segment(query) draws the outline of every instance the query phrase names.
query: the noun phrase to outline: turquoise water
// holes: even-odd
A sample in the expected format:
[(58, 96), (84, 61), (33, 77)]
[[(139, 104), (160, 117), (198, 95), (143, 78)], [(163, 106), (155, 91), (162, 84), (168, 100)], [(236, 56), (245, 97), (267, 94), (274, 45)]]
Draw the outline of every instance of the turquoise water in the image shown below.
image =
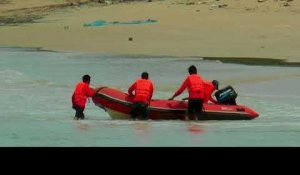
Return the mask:
[(86, 27), (99, 27), (107, 25), (126, 25), (130, 24), (130, 25), (134, 24), (132, 25), (143, 24), (148, 24), (155, 23), (158, 21), (156, 20), (148, 19), (146, 20), (138, 20), (126, 21), (122, 22), (118, 21), (109, 22), (104, 20), (97, 20), (93, 22), (88, 23), (84, 23), (83, 26)]
[[(1, 48), (0, 53), (0, 137), (0, 146), (81, 146), (85, 147), (96, 146), (186, 146), (270, 146), (300, 146), (299, 134), (300, 130), (300, 69), (295, 67), (251, 66), (233, 64), (226, 64), (216, 61), (206, 61), (195, 58), (151, 58), (114, 56), (90, 54), (37, 51), (29, 49), (15, 49)], [(237, 99), (237, 103), (249, 106), (260, 113), (259, 118), (253, 120), (227, 121), (203, 121), (195, 122), (173, 121), (141, 121), (111, 120), (107, 113), (95, 106), (92, 102), (88, 103), (85, 112), (87, 120), (73, 121), (74, 112), (71, 108), (71, 97), (74, 86), (81, 78), (82, 74), (90, 74), (92, 78), (91, 86), (105, 85), (119, 88), (125, 92), (135, 79), (139, 78), (141, 72), (148, 71), (155, 87), (154, 98), (169, 98), (179, 86), (187, 74), (187, 67), (192, 64), (196, 65), (200, 74), (206, 79), (218, 79), (222, 87), (230, 84), (235, 88), (239, 95)], [(187, 93), (180, 95), (177, 100), (187, 96)]]

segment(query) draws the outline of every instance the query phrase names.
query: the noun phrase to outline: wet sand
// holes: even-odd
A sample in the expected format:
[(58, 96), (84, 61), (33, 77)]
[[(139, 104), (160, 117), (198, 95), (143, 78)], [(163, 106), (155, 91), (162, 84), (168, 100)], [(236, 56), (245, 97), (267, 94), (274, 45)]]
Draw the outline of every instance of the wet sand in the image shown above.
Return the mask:
[[(37, 0), (29, 0), (25, 2), (18, 0), (0, 0), (0, 47), (34, 47), (47, 50), (62, 51), (88, 52), (121, 55), (141, 55), (187, 57), (202, 57), (206, 59), (221, 59), (226, 62), (235, 62), (247, 64), (262, 64), (271, 63), (275, 65), (293, 65), (299, 66), (300, 60), (300, 24), (297, 19), (300, 19), (300, 1), (279, 1), (269, 0), (262, 2), (255, 1), (227, 0), (172, 1), (132, 2), (113, 4), (108, 1), (104, 3), (88, 3), (88, 1), (78, 1), (74, 2), (63, 0), (46, 0), (41, 2)], [(145, 20), (148, 19), (158, 20), (158, 23), (137, 25), (110, 25), (99, 27), (84, 27), (82, 24), (98, 20), (115, 21)], [(289, 62), (296, 62), (295, 65)], [(268, 58), (277, 59), (275, 61)], [(132, 41), (128, 40), (131, 36)]]

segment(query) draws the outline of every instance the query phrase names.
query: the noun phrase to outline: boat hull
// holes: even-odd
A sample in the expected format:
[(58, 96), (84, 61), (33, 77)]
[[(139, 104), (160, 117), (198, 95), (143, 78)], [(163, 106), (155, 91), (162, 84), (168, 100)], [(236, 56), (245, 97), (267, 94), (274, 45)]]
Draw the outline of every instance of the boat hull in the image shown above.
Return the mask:
[[(98, 106), (108, 112), (112, 119), (129, 119), (132, 108), (133, 103), (132, 98), (127, 94), (119, 90), (113, 88), (105, 87), (101, 87), (93, 98), (93, 102)], [(207, 104), (203, 104), (203, 114), (199, 120), (250, 120), (258, 117), (258, 113), (251, 109), (246, 106), (240, 105), (229, 105)], [(170, 120), (183, 119), (186, 113), (187, 105), (186, 101), (171, 100), (153, 99), (151, 101), (148, 109), (149, 119), (156, 120)]]

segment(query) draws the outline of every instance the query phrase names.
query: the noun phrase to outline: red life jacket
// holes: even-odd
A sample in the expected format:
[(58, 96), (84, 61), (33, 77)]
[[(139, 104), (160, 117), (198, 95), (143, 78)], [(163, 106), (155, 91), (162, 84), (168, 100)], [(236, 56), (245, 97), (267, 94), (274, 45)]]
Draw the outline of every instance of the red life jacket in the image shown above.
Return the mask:
[(204, 84), (202, 78), (197, 74), (192, 74), (187, 77), (187, 86), (189, 94), (189, 98), (193, 99), (195, 98), (199, 98), (203, 99), (204, 97)]
[(204, 87), (205, 91), (204, 96), (204, 103), (209, 103), (207, 102), (211, 99), (211, 95), (215, 89), (214, 84), (213, 86), (212, 82), (206, 81), (204, 81)]
[(152, 97), (153, 91), (153, 85), (151, 81), (150, 80), (142, 79), (138, 79), (128, 90), (129, 94), (132, 94), (132, 91), (135, 90), (135, 94), (133, 100), (135, 102), (139, 102), (137, 101), (143, 102), (147, 104), (149, 104), (150, 101)]
[(85, 105), (88, 97), (92, 97), (95, 93), (95, 91), (91, 88), (90, 88), (88, 83), (83, 82), (79, 82), (76, 86), (73, 94), (72, 99), (73, 106), (76, 105), (82, 108), (85, 108)]

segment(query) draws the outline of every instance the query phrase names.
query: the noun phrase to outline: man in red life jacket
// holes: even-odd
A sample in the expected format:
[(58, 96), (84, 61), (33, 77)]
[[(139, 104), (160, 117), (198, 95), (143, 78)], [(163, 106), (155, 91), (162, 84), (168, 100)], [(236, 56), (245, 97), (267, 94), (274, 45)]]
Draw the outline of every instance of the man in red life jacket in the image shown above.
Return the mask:
[(76, 112), (74, 119), (76, 120), (85, 118), (84, 115), (83, 111), (84, 111), (87, 98), (91, 97), (95, 95), (95, 91), (94, 89), (89, 87), (91, 78), (89, 75), (85, 75), (82, 77), (82, 81), (78, 82), (75, 88), (74, 92), (72, 96), (72, 108), (77, 111)]
[[(190, 75), (187, 77), (180, 87), (169, 100), (173, 100), (175, 97), (179, 95), (187, 88), (188, 90), (189, 95), (188, 100), (188, 116), (190, 120), (198, 118), (202, 115), (202, 110), (204, 98), (204, 84), (202, 79), (200, 75), (197, 74), (197, 68), (193, 65), (188, 68), (188, 70)], [(195, 116), (196, 114), (196, 118)]]
[(206, 105), (209, 101), (213, 103), (214, 104), (218, 103), (217, 102), (216, 100), (212, 98), (212, 92), (213, 94), (214, 90), (218, 90), (218, 84), (219, 84), (217, 80), (212, 80), (214, 81), (204, 81), (204, 88), (205, 92), (204, 97), (204, 102)]
[[(148, 113), (147, 109), (153, 94), (153, 85), (151, 81), (152, 80), (147, 79), (149, 78), (149, 76), (147, 72), (143, 72), (141, 76), (141, 79), (136, 80), (133, 84), (129, 87), (128, 92), (130, 96), (133, 96), (133, 104), (133, 108), (131, 112), (131, 116), (134, 120), (141, 114), (142, 119), (148, 119)], [(133, 95), (133, 91), (135, 91), (135, 94)]]

